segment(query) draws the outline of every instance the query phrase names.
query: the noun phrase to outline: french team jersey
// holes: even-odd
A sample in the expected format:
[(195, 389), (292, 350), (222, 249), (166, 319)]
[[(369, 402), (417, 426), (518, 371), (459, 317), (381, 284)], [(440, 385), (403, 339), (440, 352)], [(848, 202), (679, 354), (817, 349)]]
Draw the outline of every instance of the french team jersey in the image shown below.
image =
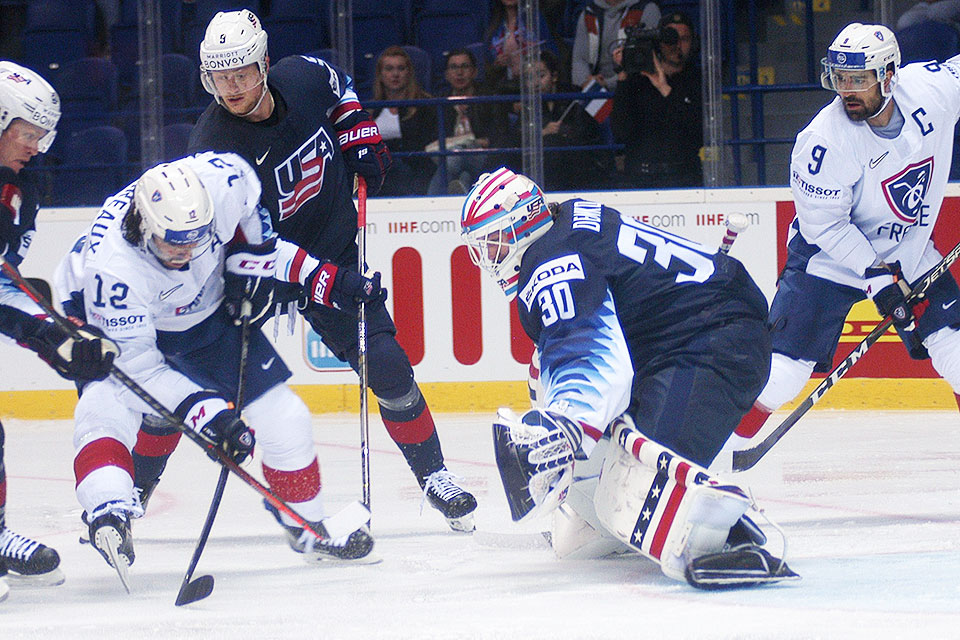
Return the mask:
[(901, 132), (891, 140), (880, 136), (865, 122), (852, 122), (845, 113), (840, 96), (824, 107), (798, 135), (791, 159), (790, 178), (797, 214), (790, 228), (788, 266), (804, 269), (807, 273), (862, 290), (864, 271), (879, 259), (889, 264), (898, 260), (907, 279), (913, 281), (937, 263), (941, 256), (934, 250), (930, 236), (939, 215), (952, 158), (954, 127), (960, 115), (960, 55), (945, 62), (914, 63), (901, 68), (892, 99), (905, 118)]

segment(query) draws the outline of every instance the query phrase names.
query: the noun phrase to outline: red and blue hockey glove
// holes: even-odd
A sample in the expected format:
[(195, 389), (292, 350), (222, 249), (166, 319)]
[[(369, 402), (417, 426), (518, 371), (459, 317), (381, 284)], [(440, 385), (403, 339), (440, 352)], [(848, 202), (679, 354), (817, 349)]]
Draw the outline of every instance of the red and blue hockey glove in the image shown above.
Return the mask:
[(198, 433), (214, 447), (220, 448), (235, 462), (239, 464), (253, 452), (255, 441), (254, 432), (236, 415), (233, 404), (211, 391), (199, 391), (190, 395), (179, 404), (175, 412), (185, 424)]
[(370, 278), (350, 269), (327, 262), (319, 265), (305, 278), (304, 287), (309, 299), (322, 305), (342, 310), (355, 309), (359, 303), (383, 303), (387, 296), (387, 290), (380, 285), (381, 275), (378, 271)]
[(386, 174), (392, 163), (390, 152), (380, 133), (376, 124), (365, 111), (357, 111), (339, 125), (341, 127), (338, 134), (338, 141), (347, 166), (349, 170), (365, 178), (369, 195), (375, 195), (382, 187)]

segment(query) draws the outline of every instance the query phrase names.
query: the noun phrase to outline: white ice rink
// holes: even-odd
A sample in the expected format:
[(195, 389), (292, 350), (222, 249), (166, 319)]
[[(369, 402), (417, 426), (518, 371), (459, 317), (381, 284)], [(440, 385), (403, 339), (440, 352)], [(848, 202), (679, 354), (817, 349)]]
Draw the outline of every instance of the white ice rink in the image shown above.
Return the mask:
[[(126, 595), (116, 575), (91, 547), (77, 543), (83, 528), (73, 490), (70, 422), (7, 420), (8, 522), (14, 530), (39, 539), (59, 550), (67, 580), (62, 586), (41, 588), (12, 583), (9, 598), (0, 605), (0, 638), (362, 638), (662, 638), (872, 638), (960, 638), (960, 417), (955, 413), (820, 412), (809, 414), (746, 478), (759, 502), (787, 531), (789, 563), (803, 581), (734, 592), (701, 592), (665, 578), (653, 564), (638, 557), (561, 562), (535, 533), (540, 527), (519, 527), (511, 522), (493, 459), (488, 415), (437, 415), (447, 462), (480, 501), (475, 535), (450, 533), (439, 514), (427, 506), (420, 516), (420, 490), (376, 416), (371, 416), (372, 446), (373, 530), (382, 564), (363, 566), (310, 566), (288, 548), (275, 522), (261, 507), (258, 494), (232, 476), (216, 524), (196, 574), (212, 573), (217, 582), (210, 598), (183, 608), (173, 604), (209, 504), (219, 469), (184, 438), (144, 518), (134, 523), (136, 562), (131, 569), (132, 595)], [(314, 419), (328, 509), (333, 511), (361, 495), (357, 416), (340, 415)]]

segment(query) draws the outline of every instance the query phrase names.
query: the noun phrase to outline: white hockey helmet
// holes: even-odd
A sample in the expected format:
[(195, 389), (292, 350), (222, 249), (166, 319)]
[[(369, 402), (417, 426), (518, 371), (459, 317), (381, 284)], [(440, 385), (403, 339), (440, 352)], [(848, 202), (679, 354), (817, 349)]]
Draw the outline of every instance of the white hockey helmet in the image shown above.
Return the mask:
[(134, 202), (138, 213), (145, 246), (166, 266), (182, 266), (204, 251), (213, 237), (214, 208), (209, 194), (197, 175), (186, 163), (177, 161), (152, 167), (142, 175), (135, 185)]
[[(866, 90), (872, 88), (874, 82), (863, 79), (844, 82), (842, 71), (874, 71), (876, 79), (880, 84), (881, 94), (885, 97), (892, 94), (901, 60), (900, 50), (895, 36), (891, 30), (881, 25), (867, 25), (859, 23), (852, 23), (842, 29), (828, 49), (827, 54), (821, 61), (823, 72), (821, 76), (821, 83), (824, 88), (833, 91), (851, 91)], [(892, 66), (893, 75), (889, 86), (884, 82), (887, 70)]]
[(481, 175), (468, 193), (462, 208), (461, 223), (461, 235), (474, 264), (494, 275), (509, 301), (516, 297), (521, 258), (526, 248), (545, 233), (552, 226), (553, 220), (541, 190), (531, 179), (502, 167), (492, 172)]
[(49, 83), (36, 72), (9, 61), (0, 61), (0, 132), (5, 131), (14, 119), (20, 118), (29, 123), (40, 127), (48, 132), (38, 142), (39, 152), (47, 152), (56, 137), (56, 126), (60, 118), (60, 100), (58, 94)]
[(267, 34), (263, 29), (259, 18), (250, 10), (244, 9), (239, 11), (219, 12), (211, 19), (199, 48), (201, 77), (203, 87), (219, 101), (220, 97), (212, 78), (212, 72), (238, 68), (257, 63), (261, 80), (265, 80), (267, 53)]

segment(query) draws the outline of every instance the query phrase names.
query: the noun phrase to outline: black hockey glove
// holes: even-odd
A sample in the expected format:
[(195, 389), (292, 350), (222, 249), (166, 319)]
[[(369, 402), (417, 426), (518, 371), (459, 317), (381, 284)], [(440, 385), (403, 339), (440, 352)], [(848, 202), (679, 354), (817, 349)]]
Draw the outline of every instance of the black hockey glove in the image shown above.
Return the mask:
[[(190, 395), (179, 404), (175, 412), (189, 427), (198, 433), (213, 447), (221, 448), (233, 461), (239, 464), (252, 453), (255, 443), (254, 432), (237, 416), (233, 405), (212, 391), (200, 391)], [(209, 456), (215, 459), (214, 455)]]
[(359, 303), (383, 303), (387, 297), (387, 290), (380, 285), (381, 275), (378, 271), (369, 279), (356, 271), (327, 262), (323, 263), (307, 276), (304, 286), (307, 296), (314, 302), (330, 307), (343, 310), (354, 310)]
[(895, 262), (891, 264), (882, 263), (866, 270), (864, 275), (866, 282), (866, 294), (872, 298), (881, 316), (891, 316), (895, 327), (900, 330), (911, 331), (915, 328), (915, 317), (912, 309), (906, 298), (910, 291), (909, 285), (903, 277), (899, 263)]
[(365, 111), (357, 111), (340, 124), (338, 140), (346, 164), (349, 170), (365, 178), (370, 196), (378, 193), (383, 184), (387, 172), (392, 164), (392, 160), (389, 149), (383, 140), (376, 124)]
[(71, 334), (52, 322), (42, 321), (37, 325), (33, 336), (26, 337), (25, 343), (64, 378), (75, 381), (101, 380), (109, 375), (114, 359), (119, 353), (119, 348), (113, 341), (105, 337), (99, 329), (76, 320), (78, 324), (78, 334)]
[(228, 249), (224, 274), (225, 288), (225, 308), (235, 324), (240, 325), (241, 304), (244, 299), (249, 300), (252, 308), (250, 320), (251, 326), (260, 327), (268, 318), (274, 297), (275, 283), (274, 276), (278, 253), (275, 239), (259, 245), (239, 244)]

